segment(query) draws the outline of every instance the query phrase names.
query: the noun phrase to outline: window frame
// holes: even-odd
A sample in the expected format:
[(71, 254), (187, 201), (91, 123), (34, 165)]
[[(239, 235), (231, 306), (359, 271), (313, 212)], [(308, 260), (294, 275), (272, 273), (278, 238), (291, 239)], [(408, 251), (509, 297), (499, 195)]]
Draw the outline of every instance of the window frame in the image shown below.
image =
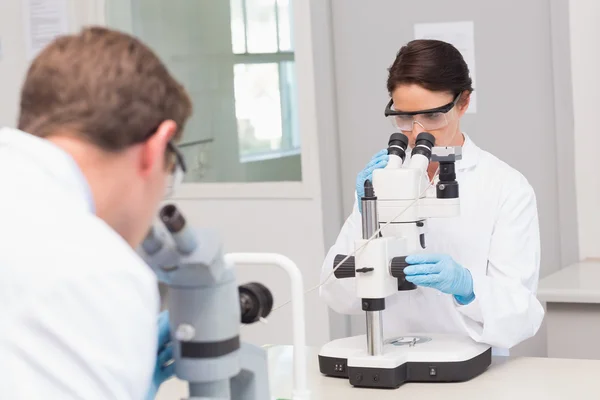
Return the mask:
[[(301, 154), (301, 141), (299, 135), (298, 121), (294, 121), (292, 109), (295, 106), (288, 100), (293, 97), (290, 94), (291, 88), (286, 84), (287, 80), (287, 71), (284, 63), (290, 63), (295, 64), (295, 55), (292, 44), (292, 50), (281, 50), (280, 35), (280, 19), (278, 1), (274, 0), (275, 26), (277, 41), (277, 51), (269, 53), (254, 53), (248, 52), (248, 37), (247, 0), (236, 0), (241, 2), (244, 27), (244, 48), (245, 52), (241, 53), (232, 50), (234, 57), (233, 69), (237, 65), (242, 64), (246, 65), (267, 64), (278, 64), (278, 69), (282, 138), (282, 142), (281, 149), (276, 150), (259, 152), (243, 155), (239, 152), (239, 159), (240, 163), (256, 162), (294, 156)], [(294, 1), (291, 0), (290, 3), (293, 9)], [(292, 21), (290, 21), (290, 29), (293, 29)], [(292, 11), (292, 20), (294, 15)]]
[[(302, 180), (291, 182), (284, 181), (276, 182), (186, 182), (181, 184), (169, 201), (181, 201), (185, 204), (194, 204), (189, 202), (200, 200), (232, 200), (245, 199), (273, 201), (282, 200), (300, 200), (305, 201), (312, 200), (321, 193), (320, 180), (317, 128), (318, 126), (316, 104), (314, 49), (311, 24), (312, 19), (311, 14), (312, 2), (304, 1), (292, 1), (292, 40), (294, 51), (297, 91), (297, 111), (299, 137), (301, 141), (301, 162)], [(133, 14), (139, 0), (130, 0), (130, 14), (122, 17), (122, 29), (133, 34)], [(96, 0), (102, 3), (96, 8), (99, 18), (99, 24), (106, 25), (107, 10), (105, 0)]]

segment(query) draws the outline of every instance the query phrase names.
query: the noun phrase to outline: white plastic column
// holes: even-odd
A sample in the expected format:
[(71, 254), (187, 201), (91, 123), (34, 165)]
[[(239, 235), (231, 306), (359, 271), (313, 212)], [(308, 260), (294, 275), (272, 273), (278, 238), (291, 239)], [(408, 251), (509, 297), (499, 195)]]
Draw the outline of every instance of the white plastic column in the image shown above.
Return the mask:
[(294, 380), (292, 398), (294, 400), (308, 400), (310, 397), (310, 392), (307, 386), (307, 368), (306, 345), (305, 311), (304, 290), (303, 279), (300, 271), (295, 263), (288, 258), (282, 255), (273, 253), (229, 253), (224, 256), (227, 263), (236, 264), (259, 265), (275, 265), (280, 267), (285, 270), (290, 278), (292, 297), (291, 302), (292, 306), (293, 326), (293, 343), (294, 353), (293, 368)]

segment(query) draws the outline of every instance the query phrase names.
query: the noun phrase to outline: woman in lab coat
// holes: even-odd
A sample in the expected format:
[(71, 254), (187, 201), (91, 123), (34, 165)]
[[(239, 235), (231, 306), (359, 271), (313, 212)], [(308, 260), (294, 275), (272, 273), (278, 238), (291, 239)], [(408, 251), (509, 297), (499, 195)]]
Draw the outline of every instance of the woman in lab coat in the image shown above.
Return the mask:
[[(426, 131), (434, 135), (437, 146), (462, 146), (462, 159), (455, 164), (460, 190), (461, 213), (458, 218), (428, 219), (427, 246), (423, 253), (407, 257), (406, 279), (417, 285), (417, 290), (399, 293), (387, 298), (383, 317), (386, 336), (418, 332), (466, 334), (476, 341), (489, 344), (500, 354), (535, 334), (541, 325), (544, 311), (536, 296), (540, 262), (540, 247), (537, 209), (534, 191), (524, 176), (491, 154), (477, 146), (471, 138), (460, 130), (460, 120), (468, 108), (472, 88), (468, 68), (459, 51), (448, 43), (431, 40), (415, 40), (402, 47), (389, 71), (387, 86), (391, 99), (385, 110), (397, 128), (409, 138), (409, 148), (413, 146), (418, 133)], [(335, 243), (329, 251), (323, 264), (321, 282), (328, 280), (321, 288), (321, 296), (333, 310), (345, 314), (363, 313), (360, 300), (356, 295), (354, 279), (337, 279), (330, 274), (337, 254), (351, 254), (354, 250), (354, 241), (362, 237), (360, 199), (364, 193), (363, 185), (366, 179), (372, 179), (373, 170), (387, 166), (388, 152), (384, 150), (376, 154), (356, 179), (357, 199), (353, 212), (346, 221)], [(438, 163), (430, 163), (428, 174), (433, 179)]]

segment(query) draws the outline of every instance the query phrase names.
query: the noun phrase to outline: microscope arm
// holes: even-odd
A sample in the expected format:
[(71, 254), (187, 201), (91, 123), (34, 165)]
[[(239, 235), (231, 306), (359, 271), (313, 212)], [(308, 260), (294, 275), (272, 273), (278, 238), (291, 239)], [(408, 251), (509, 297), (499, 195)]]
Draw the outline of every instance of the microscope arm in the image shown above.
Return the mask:
[(299, 269), (293, 261), (282, 255), (270, 253), (227, 253), (224, 257), (227, 264), (244, 265), (263, 265), (267, 264), (277, 266), (286, 271), (290, 279), (292, 296), (293, 337), (294, 357), (294, 384), (292, 396), (292, 400), (306, 400), (310, 398), (310, 394), (307, 385), (306, 332), (305, 325), (304, 292), (303, 279)]

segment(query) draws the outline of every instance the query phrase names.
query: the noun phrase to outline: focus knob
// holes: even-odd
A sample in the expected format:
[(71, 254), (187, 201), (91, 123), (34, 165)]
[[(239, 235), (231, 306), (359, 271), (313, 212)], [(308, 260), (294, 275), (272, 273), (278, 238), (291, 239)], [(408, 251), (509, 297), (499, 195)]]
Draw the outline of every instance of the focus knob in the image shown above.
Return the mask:
[(238, 289), (240, 301), (241, 317), (241, 322), (245, 324), (250, 324), (268, 316), (272, 310), (273, 304), (273, 299), (271, 291), (263, 285), (256, 282), (252, 282), (239, 286)]
[(392, 276), (398, 279), (398, 290), (401, 291), (412, 290), (416, 289), (416, 285), (406, 280), (406, 276), (404, 273), (405, 268), (410, 265), (406, 261), (406, 257), (402, 256), (403, 257), (396, 257), (391, 260), (390, 271)]
[[(348, 259), (343, 262), (334, 272), (335, 277), (339, 279), (355, 277), (355, 257), (348, 257)], [(333, 268), (335, 268), (348, 256), (344, 255), (337, 255), (334, 260)]]

